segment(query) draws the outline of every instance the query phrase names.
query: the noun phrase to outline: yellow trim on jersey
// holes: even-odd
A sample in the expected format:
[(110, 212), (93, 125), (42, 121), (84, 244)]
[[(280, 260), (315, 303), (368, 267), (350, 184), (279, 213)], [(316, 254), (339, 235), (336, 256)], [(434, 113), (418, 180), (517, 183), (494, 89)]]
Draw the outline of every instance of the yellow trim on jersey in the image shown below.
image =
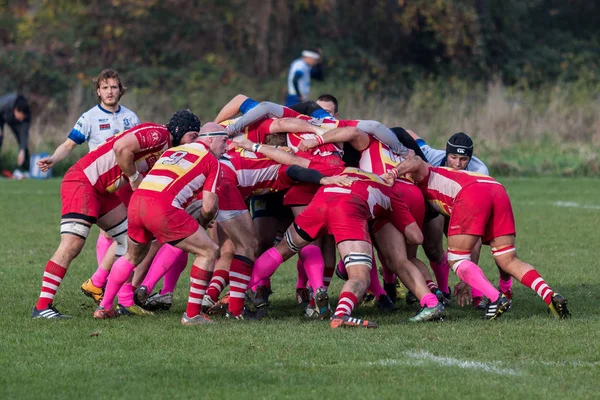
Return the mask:
[(163, 185), (157, 183), (143, 182), (139, 185), (145, 189), (156, 191), (162, 191), (166, 188), (172, 186), (190, 170), (197, 166), (210, 151), (203, 149), (196, 149), (188, 145), (183, 145), (169, 150), (174, 151), (172, 155), (178, 152), (184, 152), (198, 156), (197, 160), (192, 163), (187, 161), (190, 165), (186, 168), (181, 167), (175, 164), (164, 164), (165, 161), (170, 159), (170, 157), (162, 157), (157, 161), (152, 170), (166, 170), (175, 173), (177, 176), (173, 181), (167, 184)]
[(442, 214), (448, 217), (450, 217), (449, 213), (446, 212), (447, 205), (441, 201), (439, 200), (429, 200), (430, 204), (438, 211)]
[(442, 168), (447, 170), (466, 174), (472, 176), (483, 177), (488, 178), (489, 181), (490, 177), (492, 179), (489, 175), (484, 174), (470, 171), (464, 170), (456, 170), (452, 168), (448, 167), (443, 167), (441, 166), (436, 168)]
[(375, 174), (356, 168), (352, 167), (348, 167), (343, 170), (342, 174), (349, 173), (359, 175), (365, 177), (367, 181), (368, 180), (388, 186), (392, 186), (389, 184), (379, 176)]

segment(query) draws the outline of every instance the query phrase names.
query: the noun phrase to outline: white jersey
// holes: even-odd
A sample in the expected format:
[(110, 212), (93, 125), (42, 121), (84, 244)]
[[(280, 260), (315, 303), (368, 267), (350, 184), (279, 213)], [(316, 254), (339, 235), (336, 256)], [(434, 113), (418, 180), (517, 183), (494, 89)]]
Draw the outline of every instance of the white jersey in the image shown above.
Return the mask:
[[(433, 166), (437, 167), (441, 166), (445, 166), (447, 156), (445, 150), (440, 150), (431, 148), (423, 139), (418, 139), (416, 141), (426, 158), (429, 163)], [(473, 156), (469, 162), (466, 169), (468, 171), (482, 174), (489, 175), (488, 167), (479, 159)]]
[(119, 106), (119, 109), (114, 113), (102, 108), (100, 104), (82, 114), (69, 134), (68, 138), (79, 144), (88, 143), (89, 151), (93, 150), (109, 138), (116, 134), (140, 124), (140, 122), (136, 114), (132, 111), (123, 106)]
[[(288, 95), (296, 95), (300, 96), (307, 97), (310, 91), (311, 79), (311, 67), (305, 61), (301, 59), (297, 59), (291, 63), (287, 81), (288, 91)], [(301, 93), (296, 93), (293, 82), (294, 78), (296, 74), (302, 75), (298, 81), (298, 87)]]

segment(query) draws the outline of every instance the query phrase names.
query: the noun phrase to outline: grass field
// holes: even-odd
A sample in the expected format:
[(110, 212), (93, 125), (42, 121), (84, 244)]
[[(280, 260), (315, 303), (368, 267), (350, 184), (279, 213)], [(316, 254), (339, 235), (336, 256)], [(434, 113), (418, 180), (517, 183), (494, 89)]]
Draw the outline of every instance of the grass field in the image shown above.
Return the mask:
[[(79, 258), (73, 263), (55, 300), (59, 310), (74, 317), (67, 321), (32, 320), (29, 316), (38, 296), (43, 267), (59, 243), (60, 181), (0, 181), (0, 344), (0, 399), (21, 398), (210, 398), (314, 398), (404, 398), (408, 399), (555, 398), (600, 398), (600, 276), (597, 259), (600, 188), (597, 179), (579, 178), (501, 178), (512, 198), (517, 220), (519, 256), (536, 266), (551, 286), (568, 298), (573, 319), (557, 321), (548, 316), (545, 303), (530, 290), (515, 283), (513, 309), (496, 322), (483, 322), (475, 311), (451, 306), (446, 322), (410, 326), (405, 320), (417, 311), (401, 303), (401, 310), (393, 315), (379, 313), (372, 305), (359, 308), (355, 314), (379, 321), (379, 330), (331, 330), (326, 322), (304, 320), (294, 303), (295, 269), (290, 262), (275, 275), (271, 318), (257, 323), (219, 320), (211, 327), (182, 327), (179, 321), (187, 298), (188, 278), (181, 280), (171, 312), (154, 317), (96, 321), (91, 317), (95, 306), (79, 292), (79, 286), (95, 269), (95, 230)], [(489, 252), (483, 249), (481, 265), (494, 283), (498, 280)], [(334, 277), (331, 293), (335, 301), (341, 285)]]

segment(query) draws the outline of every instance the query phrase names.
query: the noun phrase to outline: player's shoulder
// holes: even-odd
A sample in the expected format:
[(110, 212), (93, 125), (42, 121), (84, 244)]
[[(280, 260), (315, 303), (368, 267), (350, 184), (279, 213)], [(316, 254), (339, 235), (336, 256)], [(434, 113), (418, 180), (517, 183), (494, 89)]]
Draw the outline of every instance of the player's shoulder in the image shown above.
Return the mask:
[(135, 112), (128, 108), (122, 105), (120, 105), (120, 108), (119, 113), (130, 115), (138, 119), (137, 115)]

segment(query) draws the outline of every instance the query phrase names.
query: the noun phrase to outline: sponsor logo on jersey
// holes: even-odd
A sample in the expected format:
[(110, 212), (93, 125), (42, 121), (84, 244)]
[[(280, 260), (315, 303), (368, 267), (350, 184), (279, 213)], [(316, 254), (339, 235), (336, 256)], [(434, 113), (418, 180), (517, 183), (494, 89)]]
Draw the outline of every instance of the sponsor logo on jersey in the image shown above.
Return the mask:
[(83, 127), (82, 123), (79, 121), (77, 121), (77, 126), (82, 127)]
[(101, 123), (103, 123), (108, 122), (108, 118), (104, 118), (97, 120)]
[(128, 118), (124, 118), (123, 121), (123, 125), (125, 130), (130, 129), (131, 127), (131, 123), (129, 119)]
[(109, 130), (110, 128), (110, 124), (100, 124), (99, 126), (99, 130)]

